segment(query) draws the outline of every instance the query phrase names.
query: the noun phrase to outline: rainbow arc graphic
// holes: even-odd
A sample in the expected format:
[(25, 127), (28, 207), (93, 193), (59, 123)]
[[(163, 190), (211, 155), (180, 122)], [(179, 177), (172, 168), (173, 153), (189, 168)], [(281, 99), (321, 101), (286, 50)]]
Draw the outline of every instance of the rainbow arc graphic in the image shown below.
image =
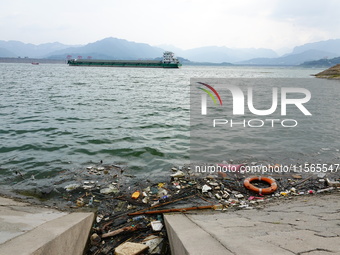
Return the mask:
[(220, 105), (222, 106), (222, 101), (220, 96), (216, 90), (210, 85), (202, 82), (197, 82), (200, 84), (208, 88), (209, 89), (198, 87), (197, 88), (205, 92), (207, 94), (202, 94), (201, 107), (201, 113), (202, 115), (206, 115), (207, 113), (207, 96), (208, 94), (216, 106), (218, 104), (216, 99), (215, 96), (216, 96), (218, 100)]

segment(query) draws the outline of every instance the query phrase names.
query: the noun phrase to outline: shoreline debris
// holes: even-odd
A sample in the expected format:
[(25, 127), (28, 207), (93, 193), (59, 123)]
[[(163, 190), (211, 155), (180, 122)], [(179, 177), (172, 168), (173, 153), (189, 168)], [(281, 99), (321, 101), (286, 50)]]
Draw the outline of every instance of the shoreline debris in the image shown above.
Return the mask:
[[(223, 212), (237, 210), (254, 210), (263, 208), (265, 204), (275, 201), (288, 201), (296, 196), (311, 196), (321, 195), (340, 190), (340, 179), (338, 175), (333, 175), (329, 173), (309, 174), (300, 172), (263, 174), (259, 179), (248, 181), (255, 187), (250, 190), (243, 183), (251, 175), (241, 171), (241, 167), (247, 163), (239, 164), (232, 162), (224, 164), (234, 171), (230, 172), (218, 172), (196, 173), (189, 166), (173, 167), (167, 176), (154, 181), (142, 179), (129, 174), (117, 166), (109, 166), (103, 165), (87, 167), (76, 176), (67, 179), (68, 183), (56, 189), (55, 195), (62, 198), (62, 204), (66, 210), (96, 210), (97, 214), (89, 239), (89, 244), (85, 254), (89, 255), (116, 254), (127, 242), (132, 250), (135, 244), (144, 244), (149, 249), (143, 250), (143, 254), (154, 254), (171, 255), (170, 248), (163, 217), (163, 213), (188, 213), (195, 210), (210, 210)], [(274, 190), (271, 182), (262, 181), (267, 179), (274, 180), (277, 188)], [(270, 192), (263, 192), (269, 188)], [(250, 163), (256, 166), (257, 162)]]

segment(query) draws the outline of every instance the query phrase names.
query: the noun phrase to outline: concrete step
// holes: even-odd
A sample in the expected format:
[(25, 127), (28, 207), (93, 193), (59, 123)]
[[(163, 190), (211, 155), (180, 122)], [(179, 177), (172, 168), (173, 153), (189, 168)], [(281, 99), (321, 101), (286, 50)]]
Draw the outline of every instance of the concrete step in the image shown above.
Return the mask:
[(48, 208), (43, 208), (5, 198), (0, 197), (0, 255), (18, 254), (23, 255), (40, 255), (82, 254), (90, 232), (94, 218), (94, 213), (68, 213), (62, 212)]
[(339, 215), (340, 209), (340, 191), (328, 195), (298, 196), (267, 204), (259, 209), (220, 211), (204, 210), (173, 214), (165, 214), (164, 218), (171, 246), (172, 255), (195, 255), (222, 254), (245, 255), (267, 255), (278, 254), (283, 255), (306, 254), (340, 254), (340, 219)]
[(186, 215), (182, 214), (164, 214), (164, 219), (170, 243), (172, 255), (205, 255), (209, 254), (220, 255), (230, 255), (235, 254), (231, 252), (212, 236), (206, 231), (192, 221)]

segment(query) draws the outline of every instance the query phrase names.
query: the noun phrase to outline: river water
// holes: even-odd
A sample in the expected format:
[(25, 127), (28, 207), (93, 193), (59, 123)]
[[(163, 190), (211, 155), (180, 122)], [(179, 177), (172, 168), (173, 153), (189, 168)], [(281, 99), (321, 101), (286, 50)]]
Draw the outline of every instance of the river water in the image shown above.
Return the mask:
[[(308, 78), (322, 69), (266, 67), (200, 67), (185, 66), (180, 69), (116, 68), (104, 67), (70, 67), (65, 64), (43, 64), (39, 65), (21, 64), (0, 64), (0, 168), (2, 177), (9, 177), (19, 172), (24, 175), (42, 179), (64, 170), (81, 168), (89, 164), (101, 162), (122, 166), (134, 174), (167, 170), (173, 165), (189, 164), (190, 127), (190, 106), (189, 102), (190, 78), (194, 77), (217, 78)], [(320, 137), (311, 136), (307, 133), (301, 134), (303, 140), (311, 141), (322, 151), (331, 153), (330, 159), (338, 159), (340, 145), (336, 138), (332, 144), (324, 144), (325, 137), (339, 137), (339, 126), (335, 126)], [(318, 93), (322, 94), (324, 99), (331, 98), (340, 93), (340, 86), (329, 89), (319, 88)], [(339, 102), (332, 118), (339, 119)], [(275, 159), (278, 162), (288, 156), (279, 153)], [(241, 148), (242, 139), (234, 146)], [(294, 140), (292, 140), (290, 146), (294, 146)], [(316, 123), (314, 129), (318, 128)]]

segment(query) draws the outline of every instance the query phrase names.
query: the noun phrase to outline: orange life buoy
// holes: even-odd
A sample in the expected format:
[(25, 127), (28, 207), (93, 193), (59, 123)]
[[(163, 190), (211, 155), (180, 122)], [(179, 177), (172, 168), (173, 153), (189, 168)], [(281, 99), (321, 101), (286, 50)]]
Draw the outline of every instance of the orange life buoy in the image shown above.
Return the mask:
[[(255, 192), (261, 194), (259, 195), (266, 194), (270, 194), (276, 191), (277, 189), (277, 185), (274, 179), (270, 177), (252, 176), (253, 177), (249, 177), (244, 180), (244, 186), (248, 189)], [(266, 188), (258, 188), (251, 184), (252, 181), (257, 181), (263, 181), (268, 183), (269, 185), (270, 183), (270, 187)]]

